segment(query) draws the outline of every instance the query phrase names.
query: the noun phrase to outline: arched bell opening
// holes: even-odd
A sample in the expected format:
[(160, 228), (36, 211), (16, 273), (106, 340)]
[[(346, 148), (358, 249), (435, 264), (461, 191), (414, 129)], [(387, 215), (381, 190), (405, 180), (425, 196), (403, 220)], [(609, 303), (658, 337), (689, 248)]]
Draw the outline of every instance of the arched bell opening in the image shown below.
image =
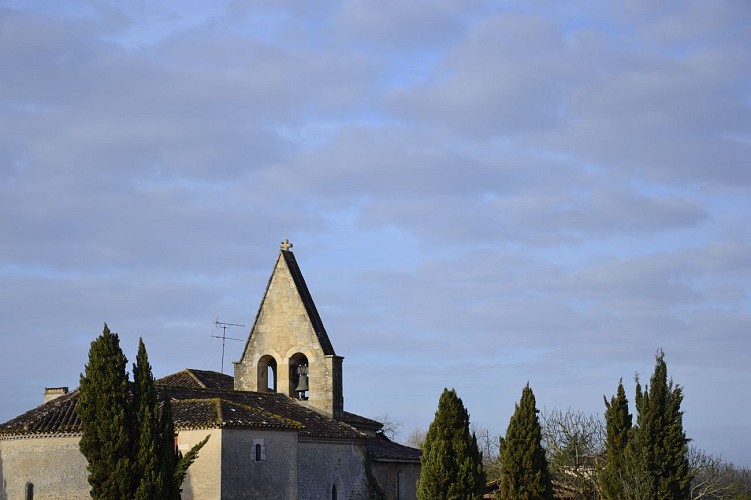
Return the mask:
[(277, 392), (277, 363), (274, 357), (270, 355), (265, 355), (259, 360), (257, 368), (257, 392)]
[(290, 371), (289, 378), (290, 383), (289, 388), (289, 394), (300, 400), (307, 400), (309, 397), (309, 367), (307, 357), (301, 353), (296, 353), (290, 357), (289, 362)]

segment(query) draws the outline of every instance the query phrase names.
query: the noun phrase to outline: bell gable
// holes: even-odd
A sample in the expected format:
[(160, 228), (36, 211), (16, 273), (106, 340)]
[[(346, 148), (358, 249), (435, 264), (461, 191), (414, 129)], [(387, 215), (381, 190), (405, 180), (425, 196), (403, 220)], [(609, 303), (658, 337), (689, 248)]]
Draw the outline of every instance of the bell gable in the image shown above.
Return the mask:
[(283, 242), (240, 361), (235, 363), (235, 389), (263, 392), (278, 392), (299, 400), (312, 408), (337, 418), (343, 408), (342, 375), (342, 357), (336, 355), (291, 248), (292, 244), (286, 240)]

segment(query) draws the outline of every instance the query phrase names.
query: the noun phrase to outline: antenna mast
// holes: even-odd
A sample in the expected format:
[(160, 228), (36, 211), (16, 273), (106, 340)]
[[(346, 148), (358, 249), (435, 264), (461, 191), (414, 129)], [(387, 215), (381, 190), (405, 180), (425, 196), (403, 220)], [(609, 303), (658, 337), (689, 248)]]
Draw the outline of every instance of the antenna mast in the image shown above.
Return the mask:
[(221, 370), (222, 375), (223, 373), (223, 368), (225, 348), (226, 340), (242, 341), (243, 340), (226, 336), (226, 332), (227, 328), (234, 327), (245, 327), (245, 325), (222, 322), (220, 322), (218, 317), (217, 317), (214, 324), (217, 329), (220, 328), (222, 329), (222, 335), (211, 335), (212, 338), (222, 339), (222, 347)]

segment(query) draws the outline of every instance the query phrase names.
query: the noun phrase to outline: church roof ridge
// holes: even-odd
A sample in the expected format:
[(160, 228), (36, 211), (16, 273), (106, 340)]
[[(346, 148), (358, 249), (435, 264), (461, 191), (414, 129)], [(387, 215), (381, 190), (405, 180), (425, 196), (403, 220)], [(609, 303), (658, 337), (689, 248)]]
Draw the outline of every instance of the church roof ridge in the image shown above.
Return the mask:
[(191, 368), (186, 368), (178, 372), (163, 377), (156, 380), (155, 383), (159, 385), (173, 385), (215, 389), (232, 389), (234, 385), (233, 377), (219, 372), (208, 370), (203, 370)]

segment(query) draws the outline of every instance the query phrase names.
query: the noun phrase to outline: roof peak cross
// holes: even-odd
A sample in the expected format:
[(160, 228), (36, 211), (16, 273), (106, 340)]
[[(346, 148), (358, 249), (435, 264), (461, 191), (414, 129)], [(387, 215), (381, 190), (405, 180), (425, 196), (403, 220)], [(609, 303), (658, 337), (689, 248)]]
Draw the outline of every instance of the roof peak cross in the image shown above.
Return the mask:
[(289, 240), (285, 238), (285, 240), (281, 242), (280, 247), (281, 249), (285, 251), (289, 251), (293, 246), (293, 245)]

